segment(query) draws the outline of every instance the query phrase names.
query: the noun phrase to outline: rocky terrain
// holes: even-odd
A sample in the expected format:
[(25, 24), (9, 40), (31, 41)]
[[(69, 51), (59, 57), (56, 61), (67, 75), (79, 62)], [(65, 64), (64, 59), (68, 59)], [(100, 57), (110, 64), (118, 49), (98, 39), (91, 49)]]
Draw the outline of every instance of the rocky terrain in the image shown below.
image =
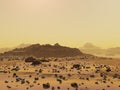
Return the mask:
[(102, 57), (98, 57), (91, 55), (83, 53), (78, 49), (76, 48), (71, 48), (63, 46), (58, 45), (60, 44), (50, 45), (48, 44), (46, 45), (35, 44), (24, 48), (17, 48), (11, 51), (6, 52), (1, 54), (0, 57), (0, 90), (114, 90), (120, 90), (120, 59), (108, 58)]
[(29, 57), (23, 60), (4, 60), (0, 61), (0, 90), (114, 90), (120, 90), (120, 61), (119, 59), (101, 58), (94, 57), (88, 58), (80, 56), (79, 57), (75, 57), (57, 58), (39, 58)]

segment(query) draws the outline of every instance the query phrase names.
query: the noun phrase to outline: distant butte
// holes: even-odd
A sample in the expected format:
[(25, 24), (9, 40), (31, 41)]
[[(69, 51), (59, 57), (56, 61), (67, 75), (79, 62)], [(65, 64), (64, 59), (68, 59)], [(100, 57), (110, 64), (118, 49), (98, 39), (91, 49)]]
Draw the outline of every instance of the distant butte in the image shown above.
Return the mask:
[(57, 43), (55, 45), (45, 44), (47, 45), (34, 44), (24, 48), (17, 48), (11, 51), (6, 52), (1, 55), (6, 56), (30, 56), (39, 57), (37, 58), (42, 57), (70, 57), (83, 55), (83, 54), (80, 50), (76, 48), (72, 48), (64, 46), (62, 46)]

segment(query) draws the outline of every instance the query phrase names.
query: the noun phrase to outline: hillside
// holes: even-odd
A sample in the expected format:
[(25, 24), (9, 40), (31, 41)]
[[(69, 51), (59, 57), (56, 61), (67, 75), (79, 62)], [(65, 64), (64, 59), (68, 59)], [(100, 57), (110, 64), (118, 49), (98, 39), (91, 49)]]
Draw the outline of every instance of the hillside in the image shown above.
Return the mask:
[(105, 49), (103, 49), (94, 45), (91, 43), (87, 43), (82, 47), (80, 47), (80, 49), (82, 52), (94, 55), (99, 56), (112, 57), (120, 57), (120, 47), (116, 47)]
[(83, 55), (83, 54), (79, 49), (66, 47), (65, 46), (61, 46), (58, 44), (53, 45), (45, 44), (47, 45), (33, 44), (35, 45), (31, 45), (27, 47), (23, 48), (17, 48), (11, 51), (6, 52), (1, 55), (6, 56), (28, 56), (43, 57), (63, 57), (74, 56)]
[(2, 53), (10, 51), (16, 48), (22, 48), (30, 46), (30, 44), (21, 44), (15, 47), (12, 47), (0, 48), (0, 53)]

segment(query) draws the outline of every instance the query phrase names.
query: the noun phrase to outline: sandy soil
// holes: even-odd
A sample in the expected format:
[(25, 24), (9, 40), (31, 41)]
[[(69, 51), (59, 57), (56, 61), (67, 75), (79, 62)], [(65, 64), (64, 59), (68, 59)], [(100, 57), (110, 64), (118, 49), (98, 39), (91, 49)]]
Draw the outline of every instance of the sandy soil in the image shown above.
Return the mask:
[[(6, 60), (0, 61), (0, 90), (120, 90), (120, 59), (106, 59), (102, 58), (88, 59), (82, 59), (78, 57), (76, 58), (59, 58), (55, 60), (52, 58), (50, 62), (44, 62), (41, 64), (37, 66), (32, 66), (31, 63), (26, 63), (22, 60), (17, 61), (19, 60), (8, 61)], [(43, 84), (47, 85), (45, 84), (49, 83), (50, 84), (45, 87), (47, 88), (43, 87)], [(17, 68), (18, 70), (15, 69)]]

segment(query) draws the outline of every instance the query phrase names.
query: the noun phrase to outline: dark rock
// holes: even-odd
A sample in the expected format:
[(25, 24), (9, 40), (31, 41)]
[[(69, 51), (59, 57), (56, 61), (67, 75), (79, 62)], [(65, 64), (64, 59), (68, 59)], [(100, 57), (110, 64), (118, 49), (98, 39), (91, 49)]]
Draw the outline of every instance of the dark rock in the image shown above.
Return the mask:
[(40, 65), (42, 63), (40, 61), (36, 60), (37, 61), (33, 61), (31, 65), (37, 66), (35, 65)]
[(74, 88), (78, 88), (78, 84), (76, 83), (71, 83), (71, 86)]
[(49, 89), (50, 88), (50, 84), (48, 83), (44, 84), (43, 85), (44, 90), (45, 89)]
[(25, 62), (33, 62), (37, 60), (33, 57), (29, 57), (25, 59)]

